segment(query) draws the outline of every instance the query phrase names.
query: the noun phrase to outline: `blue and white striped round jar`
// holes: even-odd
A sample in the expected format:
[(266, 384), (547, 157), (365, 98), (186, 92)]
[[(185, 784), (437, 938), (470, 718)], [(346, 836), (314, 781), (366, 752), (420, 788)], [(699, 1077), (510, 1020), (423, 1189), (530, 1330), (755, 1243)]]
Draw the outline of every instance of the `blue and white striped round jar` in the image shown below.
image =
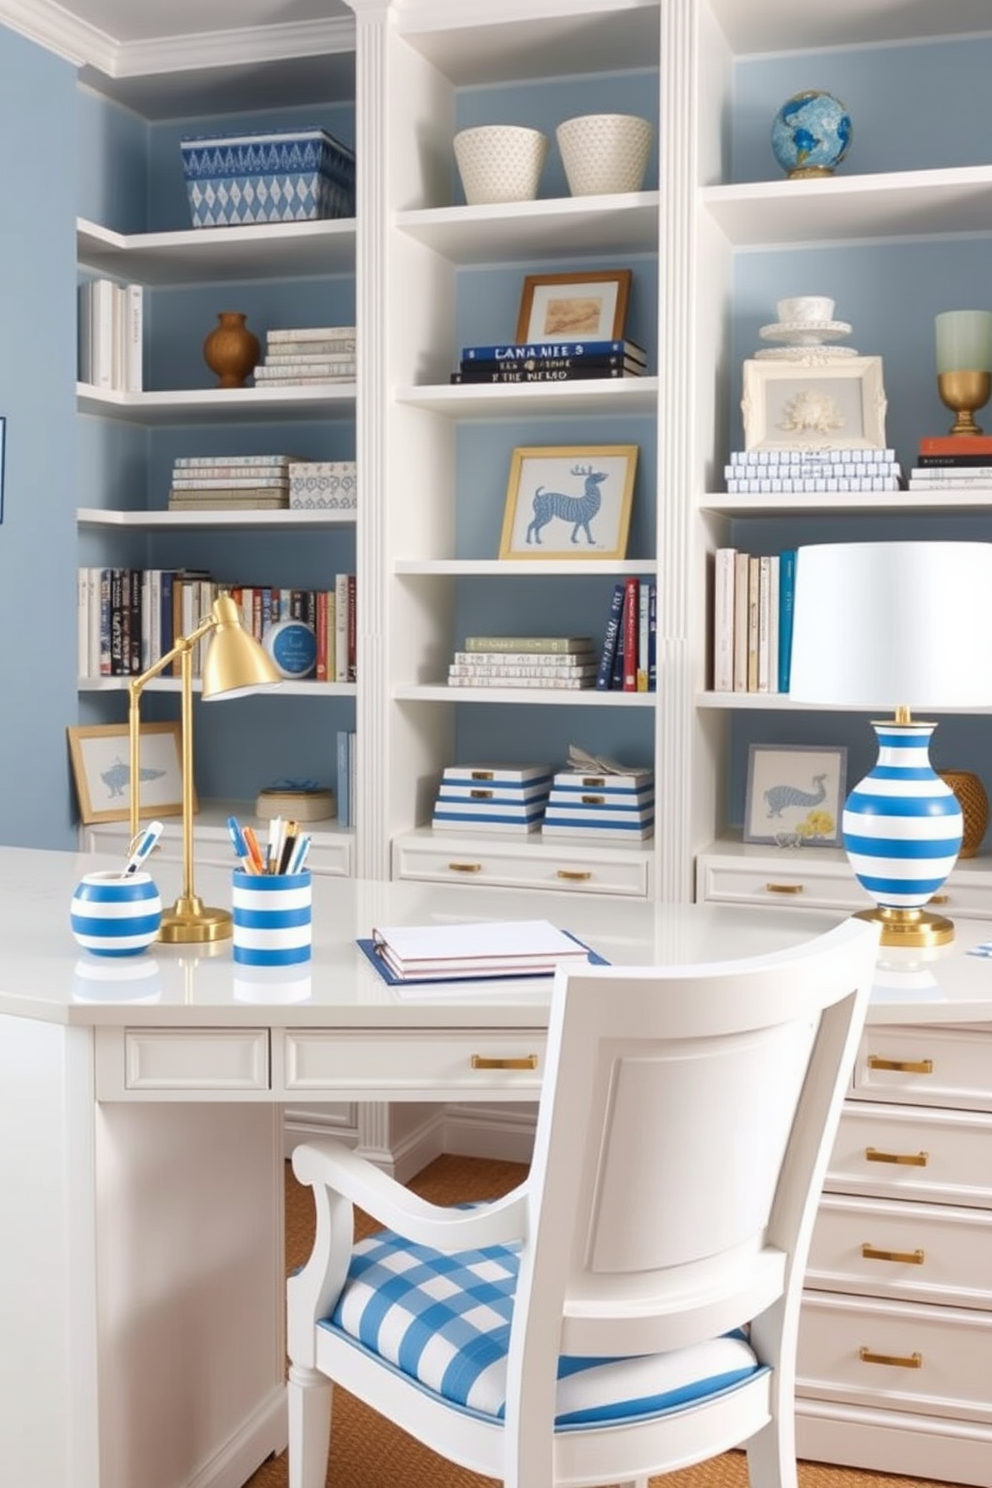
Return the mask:
[(286, 966), (309, 960), (311, 953), (312, 896), (310, 871), (279, 875), (251, 874), (236, 869), (233, 875), (232, 905), (233, 913), (233, 958), (236, 963), (259, 966)]
[(963, 815), (956, 796), (929, 764), (929, 743), (935, 725), (927, 723), (905, 725), (885, 722), (873, 723), (879, 743), (879, 755), (873, 770), (851, 791), (842, 814), (842, 838), (852, 866), (861, 885), (883, 908), (920, 909), (943, 884), (955, 864), (962, 843)]
[(162, 904), (158, 888), (148, 873), (138, 872), (124, 877), (116, 870), (86, 873), (77, 886), (71, 902), (70, 921), (72, 932), (79, 944), (94, 954), (109, 956), (128, 956), (140, 953), (155, 941), (162, 921)]

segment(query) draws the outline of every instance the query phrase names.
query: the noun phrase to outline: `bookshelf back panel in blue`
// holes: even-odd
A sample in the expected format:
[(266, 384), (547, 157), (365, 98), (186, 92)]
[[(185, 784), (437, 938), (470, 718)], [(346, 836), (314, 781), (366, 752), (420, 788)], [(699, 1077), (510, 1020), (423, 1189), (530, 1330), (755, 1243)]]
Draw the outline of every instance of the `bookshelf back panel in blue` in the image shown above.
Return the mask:
[(565, 705), (547, 707), (495, 706), (484, 704), (462, 704), (458, 709), (455, 737), (456, 759), (453, 763), (492, 762), (545, 762), (562, 767), (566, 760), (571, 742), (591, 753), (604, 753), (626, 764), (651, 767), (654, 759), (653, 720), (650, 709), (573, 707)]

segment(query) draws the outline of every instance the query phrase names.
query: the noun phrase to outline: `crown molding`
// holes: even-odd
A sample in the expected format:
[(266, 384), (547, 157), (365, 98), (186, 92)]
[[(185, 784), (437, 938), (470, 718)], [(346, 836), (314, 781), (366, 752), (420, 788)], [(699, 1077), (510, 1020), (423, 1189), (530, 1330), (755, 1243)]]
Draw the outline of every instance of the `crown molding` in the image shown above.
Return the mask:
[(88, 66), (114, 79), (272, 62), (289, 58), (318, 56), (355, 50), (355, 22), (351, 16), (301, 23), (225, 30), (159, 38), (138, 43), (122, 43), (82, 21), (52, 0), (0, 0), (0, 23), (80, 67)]

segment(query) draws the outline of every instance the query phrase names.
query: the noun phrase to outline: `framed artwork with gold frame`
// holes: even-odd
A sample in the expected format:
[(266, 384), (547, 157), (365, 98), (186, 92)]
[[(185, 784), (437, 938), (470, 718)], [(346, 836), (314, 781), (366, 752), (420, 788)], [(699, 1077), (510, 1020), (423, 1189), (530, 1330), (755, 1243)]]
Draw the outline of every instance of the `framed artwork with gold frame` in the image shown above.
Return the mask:
[[(81, 822), (85, 824), (129, 819), (131, 803), (128, 724), (68, 727), (67, 734)], [(143, 817), (182, 815), (181, 725), (177, 722), (141, 723), (139, 734), (140, 804)], [(198, 809), (194, 790), (193, 809)]]
[(512, 455), (499, 553), (499, 559), (596, 558), (624, 559), (626, 552), (638, 452), (638, 445), (596, 445), (584, 446), (516, 447)]

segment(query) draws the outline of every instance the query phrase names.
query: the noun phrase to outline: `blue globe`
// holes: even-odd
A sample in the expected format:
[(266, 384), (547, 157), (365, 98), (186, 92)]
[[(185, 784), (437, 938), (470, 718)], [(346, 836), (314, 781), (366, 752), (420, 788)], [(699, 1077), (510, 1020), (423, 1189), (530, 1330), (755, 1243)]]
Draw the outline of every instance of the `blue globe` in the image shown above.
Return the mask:
[(831, 94), (818, 90), (807, 90), (790, 97), (777, 112), (772, 125), (771, 142), (776, 160), (790, 178), (830, 175), (847, 154), (852, 136), (852, 122), (844, 104)]

